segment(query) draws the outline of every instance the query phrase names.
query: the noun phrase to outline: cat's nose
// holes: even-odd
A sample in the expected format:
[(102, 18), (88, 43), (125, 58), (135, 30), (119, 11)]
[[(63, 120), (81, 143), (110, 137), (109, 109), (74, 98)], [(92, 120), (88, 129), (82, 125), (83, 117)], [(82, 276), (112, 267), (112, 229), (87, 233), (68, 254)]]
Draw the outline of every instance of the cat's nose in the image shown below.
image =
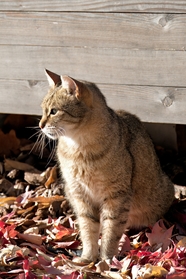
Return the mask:
[(39, 127), (42, 129), (43, 129), (45, 125), (44, 124), (41, 120), (39, 123)]

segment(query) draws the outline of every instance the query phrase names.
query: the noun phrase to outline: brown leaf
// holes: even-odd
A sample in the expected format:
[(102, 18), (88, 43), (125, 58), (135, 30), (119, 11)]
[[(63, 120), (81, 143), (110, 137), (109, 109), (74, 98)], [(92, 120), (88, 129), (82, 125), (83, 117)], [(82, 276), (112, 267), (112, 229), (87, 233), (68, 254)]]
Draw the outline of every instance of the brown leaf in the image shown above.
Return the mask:
[(7, 175), (7, 177), (12, 178), (10, 179), (15, 179), (19, 176), (20, 172), (19, 170), (15, 169), (11, 170)]
[(5, 204), (14, 204), (14, 202), (15, 202), (17, 198), (15, 197), (7, 197), (3, 198), (0, 198), (0, 206), (3, 206)]
[(15, 212), (19, 215), (22, 215), (22, 217), (25, 217), (26, 215), (27, 214), (34, 211), (35, 205), (30, 207), (29, 208), (17, 210), (17, 212)]
[(31, 227), (24, 231), (24, 234), (39, 234), (39, 229), (36, 225), (35, 227)]
[(8, 193), (10, 197), (12, 195), (15, 196), (15, 191), (13, 187), (13, 184), (8, 180), (4, 178), (0, 179), (0, 191), (1, 193), (5, 193), (7, 195)]
[(13, 114), (11, 114), (7, 116), (4, 122), (4, 128), (7, 130), (11, 128), (12, 129), (17, 130), (15, 131), (22, 129), (26, 127), (32, 127), (30, 126), (35, 125), (35, 119), (30, 115)]
[(8, 134), (4, 134), (1, 129), (0, 132), (0, 156), (8, 156), (12, 153), (14, 154), (18, 154), (20, 146), (20, 141), (16, 136), (16, 134), (14, 130), (11, 130)]
[(141, 278), (148, 279), (156, 277), (161, 277), (167, 275), (168, 271), (164, 268), (160, 266), (152, 266), (152, 265), (148, 263), (149, 264), (147, 264), (138, 271), (139, 275), (141, 275)]
[(42, 243), (42, 239), (41, 235), (37, 234), (32, 234), (22, 233), (18, 233), (18, 237), (22, 239), (32, 243), (34, 244), (41, 245)]
[(104, 259), (103, 261), (99, 261), (96, 265), (95, 263), (96, 268), (96, 272), (97, 272), (101, 273), (110, 269), (109, 266), (109, 265)]
[(151, 246), (156, 246), (161, 245), (162, 249), (162, 251), (165, 251), (167, 249), (171, 242), (172, 231), (174, 226), (173, 226), (168, 229), (164, 226), (163, 220), (159, 220), (154, 226), (151, 233), (146, 233), (147, 238), (148, 236), (148, 241)]
[(186, 247), (186, 237), (184, 237), (177, 243), (177, 247)]
[(10, 171), (14, 169), (25, 171), (31, 171), (37, 173), (39, 173), (39, 171), (32, 166), (28, 164), (21, 162), (9, 159), (5, 159), (4, 163), (5, 171)]
[(55, 182), (57, 179), (57, 167), (55, 166), (52, 168), (51, 169), (49, 177), (46, 182), (45, 185), (46, 188), (49, 188), (51, 184)]
[(44, 204), (50, 204), (55, 201), (62, 201), (64, 200), (64, 196), (59, 196), (55, 195), (57, 196), (47, 197), (41, 197), (43, 196), (39, 197), (29, 198), (27, 199), (31, 202), (36, 202)]
[(39, 185), (43, 184), (46, 180), (46, 178), (39, 173), (27, 172), (25, 172), (24, 175), (25, 182), (26, 180), (29, 184), (34, 185)]

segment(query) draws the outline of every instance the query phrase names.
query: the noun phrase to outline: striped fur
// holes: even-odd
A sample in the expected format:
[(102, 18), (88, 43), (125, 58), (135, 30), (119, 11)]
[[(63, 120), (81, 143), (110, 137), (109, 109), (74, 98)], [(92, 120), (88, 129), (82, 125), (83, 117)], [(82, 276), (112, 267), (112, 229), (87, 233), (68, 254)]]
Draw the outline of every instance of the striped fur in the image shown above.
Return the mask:
[[(152, 225), (169, 209), (174, 197), (174, 190), (173, 185), (168, 178), (162, 171), (155, 153), (153, 145), (142, 124), (137, 117), (124, 111), (115, 112), (108, 107), (104, 97), (98, 88), (92, 83), (77, 81), (71, 78), (56, 75), (56, 79), (48, 70), (46, 75), (51, 78), (49, 92), (44, 99), (42, 104), (43, 110), (43, 116), (40, 122), (41, 129), (51, 138), (58, 138), (57, 155), (62, 175), (65, 180), (65, 192), (77, 216), (83, 245), (82, 257), (76, 260), (87, 262), (95, 261), (99, 258), (104, 259), (110, 259), (117, 254), (118, 242), (125, 229), (129, 227), (140, 227)], [(101, 233), (101, 246), (99, 252), (98, 239)]]

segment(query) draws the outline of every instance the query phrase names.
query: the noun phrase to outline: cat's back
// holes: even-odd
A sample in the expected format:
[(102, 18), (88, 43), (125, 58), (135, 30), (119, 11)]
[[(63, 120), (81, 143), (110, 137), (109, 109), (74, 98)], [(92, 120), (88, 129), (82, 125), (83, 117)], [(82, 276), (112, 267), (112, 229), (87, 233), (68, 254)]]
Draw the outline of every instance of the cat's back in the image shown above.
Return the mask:
[(115, 111), (119, 118), (125, 127), (126, 126), (128, 129), (129, 133), (134, 134), (134, 135), (140, 133), (143, 135), (141, 136), (146, 136), (148, 137), (146, 130), (143, 124), (139, 118), (135, 115), (128, 112), (124, 110), (119, 110)]

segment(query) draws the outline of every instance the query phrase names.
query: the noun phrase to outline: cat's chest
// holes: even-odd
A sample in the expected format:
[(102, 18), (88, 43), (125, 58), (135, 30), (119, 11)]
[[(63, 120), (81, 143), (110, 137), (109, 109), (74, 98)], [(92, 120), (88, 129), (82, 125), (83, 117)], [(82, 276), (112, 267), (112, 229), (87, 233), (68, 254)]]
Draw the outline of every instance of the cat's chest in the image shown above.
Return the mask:
[(100, 202), (103, 198), (104, 194), (104, 187), (106, 178), (103, 170), (100, 165), (99, 165), (90, 158), (91, 157), (80, 151), (76, 147), (73, 142), (72, 143), (69, 139), (68, 150), (64, 150), (58, 149), (58, 158), (60, 163), (62, 174), (64, 178), (67, 183), (68, 190), (73, 193), (73, 191), (81, 191), (83, 195), (92, 199), (93, 201), (99, 197)]
[(105, 179), (103, 175), (100, 171), (95, 168), (92, 168), (84, 164), (84, 166), (80, 166), (74, 162), (70, 162), (67, 166), (62, 168), (63, 177), (65, 178), (67, 191), (71, 193), (71, 197), (77, 194), (89, 201), (90, 203), (94, 203), (98, 205), (98, 206), (103, 203), (105, 192)]
[(66, 160), (66, 165), (61, 167), (61, 169), (66, 181), (72, 181), (76, 182), (81, 185), (81, 186), (85, 191), (89, 191), (89, 190), (93, 191), (97, 189), (98, 190), (104, 183), (105, 178), (103, 173), (101, 169), (99, 169), (95, 166), (87, 162), (82, 161), (84, 162), (73, 160)]

